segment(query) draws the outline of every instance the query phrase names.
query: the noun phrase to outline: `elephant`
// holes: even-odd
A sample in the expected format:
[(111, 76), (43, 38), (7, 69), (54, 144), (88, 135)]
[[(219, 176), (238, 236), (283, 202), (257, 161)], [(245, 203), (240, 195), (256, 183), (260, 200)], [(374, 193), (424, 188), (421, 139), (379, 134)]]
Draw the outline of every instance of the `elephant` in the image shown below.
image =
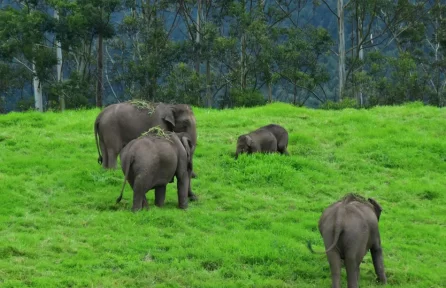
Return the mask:
[[(134, 102), (126, 102), (109, 105), (99, 113), (94, 124), (94, 129), (96, 144), (99, 156), (97, 162), (107, 169), (115, 169), (118, 155), (123, 147), (132, 140), (138, 137), (144, 132), (153, 127), (158, 126), (164, 130), (176, 132), (186, 132), (192, 144), (191, 152), (192, 158), (194, 154), (197, 142), (196, 121), (193, 111), (187, 104), (179, 104), (175, 105), (162, 103), (154, 103), (138, 102)], [(192, 177), (196, 177), (195, 172)]]
[(128, 181), (133, 191), (133, 203), (132, 210), (149, 209), (146, 194), (149, 190), (155, 189), (155, 205), (161, 208), (164, 204), (167, 183), (170, 183), (174, 176), (177, 178), (177, 187), (179, 208), (184, 209), (188, 208), (188, 197), (193, 198), (195, 197), (190, 188), (192, 168), (192, 142), (185, 133), (164, 132), (163, 137), (153, 133), (152, 132), (131, 141), (122, 150), (120, 154), (121, 162), (121, 167), (124, 174), (124, 182), (122, 187), (120, 196), (117, 198), (116, 203), (121, 201), (126, 183)]
[(341, 288), (340, 279), (342, 260), (346, 269), (348, 286), (350, 288), (358, 287), (360, 269), (360, 265), (365, 254), (370, 250), (372, 257), (374, 268), (379, 282), (386, 285), (387, 281), (384, 268), (383, 255), (378, 224), (382, 210), (381, 206), (374, 199), (370, 198), (366, 199), (358, 195), (349, 193), (340, 200), (334, 203), (324, 210), (318, 224), (319, 231), (323, 238), (325, 247), (325, 252), (315, 252), (311, 247), (311, 243), (308, 241), (308, 247), (312, 253), (326, 253), (330, 267), (332, 280), (332, 288)]
[(268, 153), (275, 152), (279, 152), (282, 154), (289, 155), (287, 150), (288, 142), (288, 133), (283, 127), (276, 124), (269, 124), (247, 134), (241, 135), (238, 137), (236, 151), (235, 155), (235, 159), (237, 159), (239, 154), (244, 153), (249, 154), (259, 152)]

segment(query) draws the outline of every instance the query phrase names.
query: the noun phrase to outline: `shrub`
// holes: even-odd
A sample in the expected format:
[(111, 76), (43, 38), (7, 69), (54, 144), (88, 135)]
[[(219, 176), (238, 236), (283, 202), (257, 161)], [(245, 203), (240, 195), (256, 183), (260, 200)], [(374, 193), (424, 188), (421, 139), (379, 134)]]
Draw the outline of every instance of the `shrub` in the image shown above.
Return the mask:
[(338, 102), (335, 102), (330, 100), (323, 103), (320, 107), (321, 109), (330, 110), (340, 110), (348, 108), (357, 108), (357, 103), (355, 99), (349, 98), (345, 98)]

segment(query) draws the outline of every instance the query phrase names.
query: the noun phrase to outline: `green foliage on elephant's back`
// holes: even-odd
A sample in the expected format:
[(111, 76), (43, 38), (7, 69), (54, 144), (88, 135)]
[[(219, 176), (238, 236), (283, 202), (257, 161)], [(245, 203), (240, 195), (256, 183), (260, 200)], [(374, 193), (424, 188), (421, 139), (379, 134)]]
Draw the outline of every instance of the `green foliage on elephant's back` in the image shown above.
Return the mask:
[[(131, 213), (132, 195), (130, 185), (126, 185), (123, 201), (116, 206), (115, 202), (124, 179), (121, 169), (105, 171), (97, 163), (97, 152), (92, 127), (99, 109), (40, 114), (36, 112), (12, 113), (0, 116), (0, 287), (312, 287), (329, 287), (331, 282), (326, 256), (310, 254), (306, 246), (307, 240), (311, 241), (315, 250), (323, 250), (323, 241), (317, 229), (317, 223), (324, 208), (351, 192), (376, 199), (383, 208), (380, 225), (385, 265), (389, 283), (387, 287), (444, 287), (446, 282), (446, 236), (444, 228), (446, 221), (446, 131), (444, 127), (446, 110), (416, 104), (368, 109), (314, 110), (278, 103), (259, 107), (216, 110), (193, 108), (197, 121), (198, 142), (194, 160), (194, 169), (198, 176), (191, 184), (200, 200), (190, 203), (187, 211), (177, 209), (176, 183), (168, 184), (166, 204), (162, 209), (154, 207), (154, 192), (147, 193), (150, 211)], [(277, 123), (289, 131), (289, 157), (276, 154), (241, 155), (236, 162), (234, 155), (237, 137), (269, 123)], [(369, 253), (361, 265), (360, 287), (377, 287), (371, 258)], [(346, 285), (346, 276), (343, 270), (343, 284)]]

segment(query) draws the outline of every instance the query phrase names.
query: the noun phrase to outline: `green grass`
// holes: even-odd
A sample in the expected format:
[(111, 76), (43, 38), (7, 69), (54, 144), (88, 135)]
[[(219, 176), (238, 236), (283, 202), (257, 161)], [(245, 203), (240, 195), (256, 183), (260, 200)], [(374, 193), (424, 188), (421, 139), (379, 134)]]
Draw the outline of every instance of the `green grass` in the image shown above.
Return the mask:
[[(169, 184), (165, 208), (153, 206), (154, 192), (147, 193), (151, 210), (134, 213), (130, 212), (132, 197), (131, 189), (127, 184), (122, 203), (115, 205), (123, 180), (122, 170), (104, 171), (98, 163), (93, 130), (94, 119), (100, 110), (70, 111), (63, 113), (11, 113), (0, 117), (0, 287), (329, 287), (331, 282), (328, 263), (324, 255), (310, 254), (305, 241), (311, 240), (315, 249), (323, 251), (323, 242), (316, 225), (324, 208), (347, 193), (352, 192), (376, 199), (383, 207), (380, 225), (388, 287), (446, 287), (446, 110), (413, 104), (397, 107), (380, 107), (369, 110), (353, 110), (333, 111), (313, 110), (277, 103), (265, 107), (216, 111), (194, 108), (198, 130), (198, 143), (194, 163), (198, 178), (191, 184), (200, 201), (191, 203), (186, 211), (177, 209), (176, 184)], [(272, 122), (282, 125), (290, 132), (289, 157), (278, 155), (242, 155), (236, 162), (233, 158), (237, 136)], [(361, 287), (377, 287), (371, 258), (369, 253), (361, 266)], [(343, 270), (342, 286), (346, 287), (345, 271)]]

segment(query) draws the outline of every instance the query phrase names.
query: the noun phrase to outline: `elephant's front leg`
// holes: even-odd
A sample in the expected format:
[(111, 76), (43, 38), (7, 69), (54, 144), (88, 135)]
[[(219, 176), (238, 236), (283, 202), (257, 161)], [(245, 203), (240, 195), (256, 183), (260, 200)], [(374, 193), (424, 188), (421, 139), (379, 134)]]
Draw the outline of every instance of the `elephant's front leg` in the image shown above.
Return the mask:
[(382, 283), (382, 284), (386, 284), (387, 283), (387, 279), (385, 273), (383, 261), (382, 249), (379, 244), (377, 244), (370, 249), (372, 256), (372, 257), (374, 268), (378, 278), (378, 281)]
[(164, 206), (166, 191), (166, 185), (162, 186), (155, 187), (155, 205), (159, 207), (160, 207)]
[(187, 173), (183, 173), (182, 177), (177, 177), (177, 182), (178, 198), (179, 208), (184, 209), (188, 208), (188, 197), (187, 197), (189, 193), (190, 181), (189, 175)]
[(190, 201), (194, 201), (198, 200), (198, 198), (193, 192), (191, 186), (191, 180), (193, 177), (194, 172), (193, 171), (193, 166), (192, 161), (189, 168), (188, 166), (188, 170), (187, 172), (189, 176), (188, 194), (188, 197)]
[(142, 206), (142, 208), (148, 210), (149, 208), (148, 202), (147, 199), (146, 194), (144, 194)]
[(198, 200), (198, 197), (192, 192), (191, 185), (191, 181), (189, 181), (188, 190), (188, 197), (190, 201), (194, 201)]

